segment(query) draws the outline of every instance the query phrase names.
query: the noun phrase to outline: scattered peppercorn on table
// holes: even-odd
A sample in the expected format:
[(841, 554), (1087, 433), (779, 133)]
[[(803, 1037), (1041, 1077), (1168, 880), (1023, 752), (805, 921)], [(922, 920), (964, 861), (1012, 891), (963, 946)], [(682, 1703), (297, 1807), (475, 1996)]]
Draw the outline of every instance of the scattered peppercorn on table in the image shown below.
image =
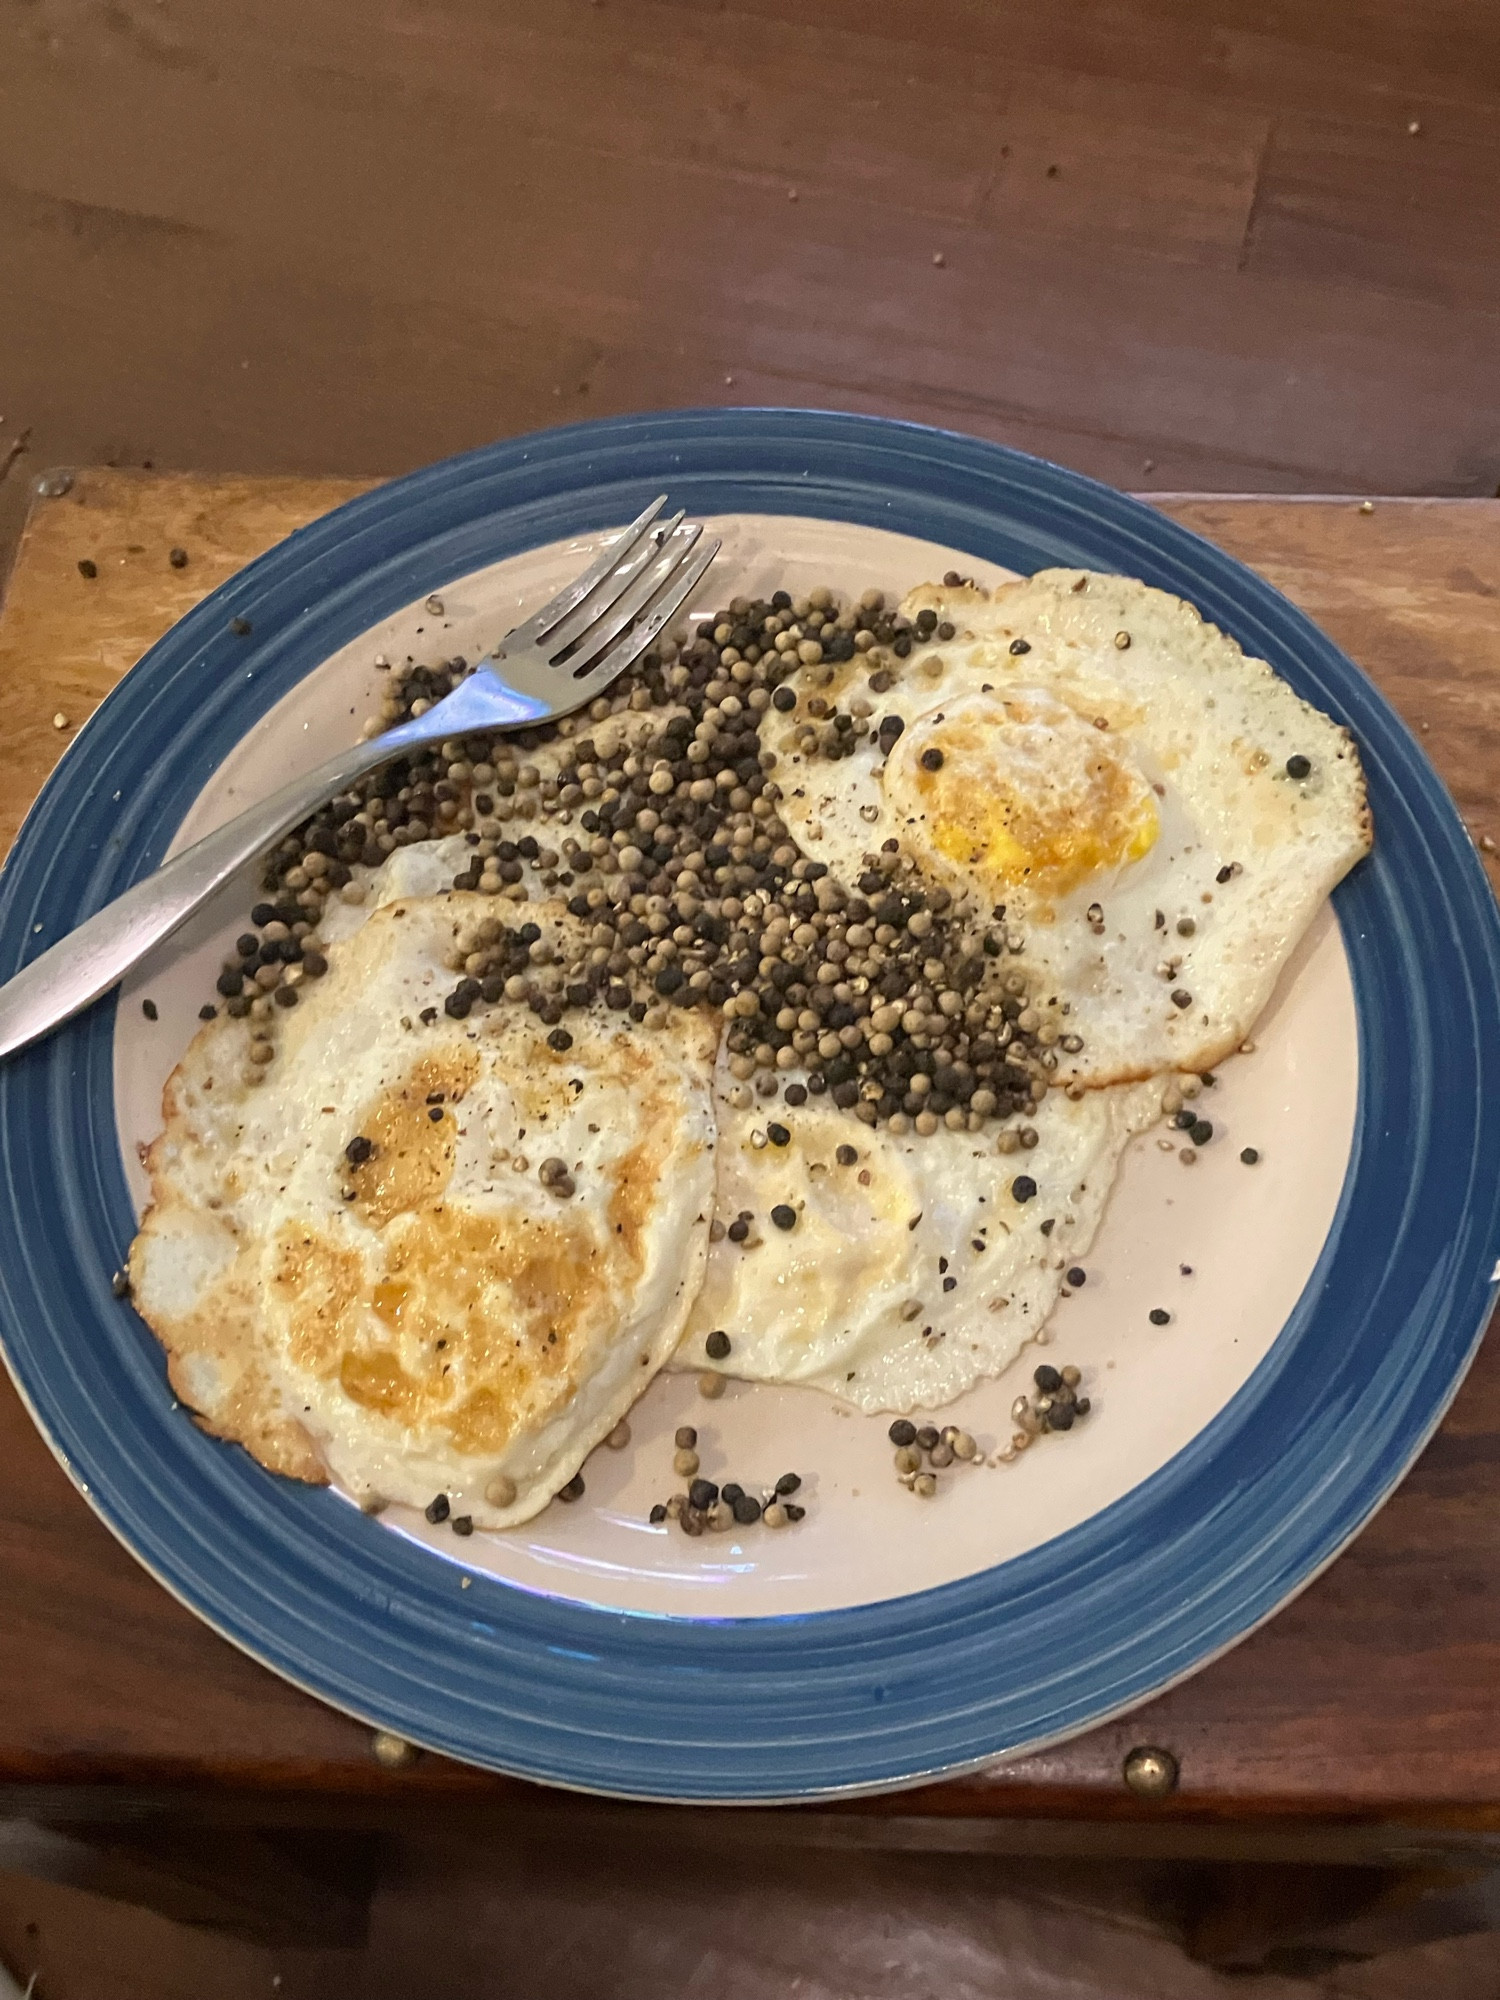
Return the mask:
[[(1348, 1860), (1500, 1855), (1500, 1346), (1490, 1342), (1415, 1471), (1353, 1548), (1271, 1624), (1194, 1679), (1141, 1711), (1036, 1757), (886, 1799), (733, 1816), (749, 1838), (821, 1844)], [(0, 1810), (56, 1822), (150, 1819), (360, 1827), (525, 1818), (576, 1825), (672, 1815), (681, 1809), (602, 1805), (410, 1753), (279, 1681), (200, 1625), (122, 1551), (72, 1488), (7, 1386), (0, 1404)], [(0, 773), (0, 852), (78, 726), (131, 663), (201, 596), (284, 535), (364, 488), (366, 481), (87, 470), (34, 504), (0, 612), (0, 678), (8, 717)], [(1359, 660), (1416, 730), (1479, 840), (1494, 882), (1500, 869), (1500, 502), (1173, 497), (1158, 504), (1268, 576)]]

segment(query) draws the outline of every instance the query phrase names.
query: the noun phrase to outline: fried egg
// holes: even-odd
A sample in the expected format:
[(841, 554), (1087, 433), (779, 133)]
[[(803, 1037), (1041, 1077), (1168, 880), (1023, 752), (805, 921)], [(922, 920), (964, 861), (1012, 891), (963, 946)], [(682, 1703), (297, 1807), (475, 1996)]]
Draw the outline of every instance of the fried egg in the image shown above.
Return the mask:
[[(1055, 569), (995, 590), (922, 586), (902, 607), (953, 624), (957, 635), (881, 668), (896, 684), (872, 689), (868, 661), (801, 668), (791, 681), (798, 707), (768, 714), (761, 737), (777, 755), (782, 817), (802, 847), (850, 885), (890, 840), (920, 877), (954, 897), (979, 920), (1001, 924), (1038, 1001), (1069, 1012), (1055, 1078), (1094, 1085), (1210, 1066), (1243, 1041), (1317, 907), (1372, 843), (1359, 755), (1347, 733), (1182, 601), (1127, 578)], [(861, 714), (861, 739), (854, 753), (833, 759), (807, 749), (813, 701)]]
[[(992, 1137), (941, 1130), (929, 1137), (897, 1136), (813, 1100), (803, 1107), (734, 1108), (729, 1073), (721, 1067), (718, 1091), (717, 1214), (725, 1223), (748, 1218), (751, 1230), (743, 1245), (725, 1236), (709, 1250), (708, 1268), (674, 1365), (761, 1381), (815, 1386), (866, 1412), (939, 1408), (983, 1378), (1000, 1374), (1048, 1318), (1069, 1268), (1089, 1248), (1125, 1145), (1159, 1115), (1159, 1087), (1146, 1083), (1082, 1094), (1078, 1102), (1052, 1091), (1035, 1112), (1036, 1147), (998, 1155)], [(707, 1335), (727, 1333), (730, 1353), (717, 1362), (706, 1353)], [(776, 1121), (791, 1137), (781, 1146), (768, 1141), (767, 1125)]]
[[(506, 1527), (538, 1512), (612, 1429), (675, 1348), (703, 1274), (713, 1190), (712, 1022), (686, 1011), (649, 1036), (600, 1011), (569, 1014), (570, 1046), (558, 1050), (528, 1009), (507, 1005), (461, 1021), (441, 1011), (453, 950), (495, 906), (477, 894), (385, 903), (330, 952), (329, 971), (279, 1020), (280, 1046), (263, 1084), (244, 1081), (249, 1022), (220, 1018), (201, 1032), (166, 1087), (163, 1132), (146, 1157), (153, 1195), (129, 1260), (135, 1304), (167, 1348), (172, 1387), (212, 1434), (239, 1441), (273, 1471), (336, 1483), (363, 1502), (426, 1505), (439, 1493), (479, 1527)], [(567, 918), (533, 904), (527, 914), (565, 929)]]
[(438, 840), (428, 840), (396, 849), (378, 870), (355, 869), (355, 878), (363, 892), (357, 905), (330, 898), (319, 920), (320, 933), (329, 944), (354, 933), (372, 909), (395, 900), (445, 896), (452, 891), (454, 876), (467, 867), (473, 852), (463, 835), (450, 835)]

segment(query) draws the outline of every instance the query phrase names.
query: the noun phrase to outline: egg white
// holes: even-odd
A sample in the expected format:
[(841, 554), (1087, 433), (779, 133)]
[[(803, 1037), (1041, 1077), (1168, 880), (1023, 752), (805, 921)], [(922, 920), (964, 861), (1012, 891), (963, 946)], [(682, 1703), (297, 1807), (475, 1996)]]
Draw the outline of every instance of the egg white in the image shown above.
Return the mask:
[[(1146, 1083), (1084, 1094), (1078, 1102), (1052, 1091), (1034, 1113), (1035, 1148), (1000, 1155), (993, 1132), (895, 1136), (815, 1100), (796, 1108), (774, 1103), (736, 1110), (728, 1070), (721, 1065), (716, 1096), (718, 1132), (716, 1214), (726, 1225), (748, 1211), (752, 1223), (746, 1243), (717, 1240), (673, 1365), (754, 1380), (812, 1385), (864, 1411), (935, 1409), (1007, 1367), (1052, 1311), (1066, 1272), (1093, 1240), (1124, 1146), (1159, 1115), (1160, 1088)], [(729, 1335), (730, 1353), (714, 1362), (704, 1346), (713, 1330)], [(789, 1231), (770, 1220), (775, 1206), (790, 1206), (798, 1219)], [(765, 1129), (774, 1121), (791, 1135), (787, 1145), (770, 1144)], [(1020, 1175), (1035, 1183), (1035, 1196), (1019, 1201), (1013, 1191)], [(854, 1164), (838, 1164), (839, 1146), (855, 1148)]]
[[(897, 840), (907, 864), (966, 903), (977, 919), (1003, 923), (1037, 1002), (1066, 1009), (1081, 1049), (1061, 1048), (1056, 1080), (1094, 1085), (1210, 1066), (1244, 1040), (1317, 907), (1369, 847), (1372, 834), (1357, 751), (1346, 732), (1182, 601), (1125, 578), (1052, 570), (994, 591), (924, 586), (905, 600), (908, 615), (930, 609), (957, 634), (885, 667), (897, 684), (875, 692), (869, 662), (802, 669), (791, 681), (798, 708), (769, 714), (762, 737), (777, 754), (782, 815), (803, 848), (852, 883), (886, 840)], [(798, 740), (814, 700), (866, 709), (858, 750), (837, 760), (805, 753)], [(885, 716), (904, 725), (886, 754), (875, 737)], [(1310, 760), (1305, 779), (1288, 775), (1289, 758)]]
[[(712, 1023), (685, 1012), (662, 1032), (640, 1035), (601, 1010), (570, 1015), (571, 1048), (557, 1052), (529, 1011), (507, 1006), (461, 1021), (441, 1012), (450, 955), (468, 927), (494, 913), (490, 899), (460, 894), (385, 903), (330, 952), (330, 970), (280, 1022), (280, 1048), (263, 1084), (243, 1081), (249, 1023), (221, 1018), (201, 1032), (166, 1088), (165, 1129), (148, 1154), (153, 1196), (129, 1261), (136, 1305), (168, 1348), (173, 1387), (212, 1431), (242, 1442), (275, 1471), (332, 1480), (363, 1501), (425, 1505), (439, 1492), (480, 1527), (505, 1527), (537, 1513), (621, 1418), (674, 1348), (703, 1272), (713, 1179)], [(560, 1198), (538, 1178), (543, 1159), (564, 1160), (576, 1191)], [(351, 1163), (346, 1149), (355, 1137), (373, 1141), (369, 1160)], [(500, 1479), (514, 1485), (513, 1501), (486, 1498)]]
[[(1078, 1104), (1052, 1090), (1028, 1119), (1039, 1138), (1034, 1149), (1000, 1154), (995, 1131), (895, 1136), (815, 1098), (797, 1109), (778, 1099), (745, 1109), (721, 1051), (716, 1071), (714, 1114), (718, 1136), (712, 1211), (720, 1240), (710, 1247), (705, 1278), (672, 1365), (776, 1383), (805, 1383), (866, 1410), (938, 1408), (982, 1378), (1002, 1373), (1051, 1312), (1065, 1271), (1090, 1244), (1125, 1145), (1159, 1115), (1160, 1088), (1149, 1086), (1093, 1092)], [(370, 880), (365, 905), (340, 911), (323, 925), (352, 933), (373, 910), (406, 893), (439, 888), (464, 864), (462, 839), (402, 848)], [(753, 1212), (752, 1249), (741, 1248), (722, 1233), (745, 1209)], [(718, 1328), (731, 1334), (731, 1355), (716, 1364), (704, 1352), (706, 1334)], [(781, 1232), (769, 1221), (769, 1210), (782, 1200), (800, 1211), (795, 1231)], [(1022, 1173), (1038, 1183), (1036, 1199), (1017, 1204), (1009, 1190)], [(765, 1143), (766, 1126), (777, 1122), (793, 1135), (786, 1149)], [(851, 1169), (836, 1164), (838, 1147), (853, 1145), (860, 1157)]]

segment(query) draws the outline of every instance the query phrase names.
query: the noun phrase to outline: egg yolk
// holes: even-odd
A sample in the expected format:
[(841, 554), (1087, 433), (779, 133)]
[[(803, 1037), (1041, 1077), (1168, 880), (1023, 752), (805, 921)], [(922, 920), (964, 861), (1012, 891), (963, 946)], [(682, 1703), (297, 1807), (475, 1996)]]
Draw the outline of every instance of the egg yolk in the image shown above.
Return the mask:
[(908, 834), (909, 844), (932, 848), (960, 874), (1002, 900), (1006, 892), (1022, 885), (1058, 897), (1094, 876), (1142, 858), (1158, 838), (1160, 821), (1152, 786), (1108, 735), (1047, 694), (1020, 694), (969, 699), (919, 719), (902, 740), (903, 777), (919, 801), (925, 839)]

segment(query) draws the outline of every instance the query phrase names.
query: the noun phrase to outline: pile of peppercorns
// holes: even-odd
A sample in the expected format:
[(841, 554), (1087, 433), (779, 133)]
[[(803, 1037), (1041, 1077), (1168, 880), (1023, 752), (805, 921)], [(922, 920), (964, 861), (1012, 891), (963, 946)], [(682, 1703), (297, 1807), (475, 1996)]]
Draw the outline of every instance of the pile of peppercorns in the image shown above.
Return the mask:
[[(908, 622), (874, 591), (844, 610), (825, 591), (734, 600), (691, 637), (663, 640), (582, 715), (507, 736), (454, 739), (384, 769), (332, 802), (277, 848), (267, 870), (276, 916), (318, 959), (316, 925), (330, 898), (364, 899), (355, 867), (376, 867), (400, 846), (461, 832), (473, 854), (452, 885), (510, 904), (562, 900), (579, 927), (561, 953), (536, 924), (493, 919), (475, 927), (449, 961), (458, 978), (442, 1006), (459, 1019), (477, 1007), (520, 1002), (558, 1031), (568, 1011), (601, 1002), (651, 1029), (680, 1007), (709, 1007), (725, 1016), (733, 1102), (782, 1096), (792, 1107), (823, 1094), (864, 1122), (922, 1134), (1027, 1118), (1048, 1089), (1057, 1045), (1082, 1046), (1028, 998), (1024, 976), (1005, 962), (1023, 943), (996, 918), (978, 926), (955, 909), (945, 888), (921, 882), (889, 839), (853, 884), (840, 883), (796, 846), (777, 810), (776, 753), (761, 748), (759, 722), (768, 707), (796, 708), (790, 672), (834, 672), (859, 656), (878, 694), (916, 643), (953, 636), (929, 611)], [(371, 731), (424, 714), (467, 674), (462, 658), (396, 671)], [(892, 735), (809, 695), (809, 726), (824, 749)], [(255, 1053), (258, 1066), (272, 1054), (268, 1024)], [(255, 939), (255, 968), (279, 939)], [(220, 989), (233, 982), (244, 970), (226, 964)]]

